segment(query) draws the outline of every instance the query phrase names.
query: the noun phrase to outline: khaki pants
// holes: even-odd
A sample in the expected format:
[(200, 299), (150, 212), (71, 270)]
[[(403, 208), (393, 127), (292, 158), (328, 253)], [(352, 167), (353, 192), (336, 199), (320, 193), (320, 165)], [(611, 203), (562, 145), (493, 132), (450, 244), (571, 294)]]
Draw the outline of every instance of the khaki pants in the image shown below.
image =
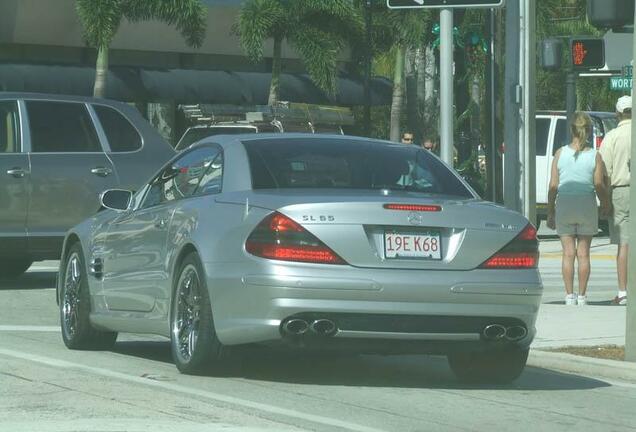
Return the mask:
[(630, 188), (629, 186), (625, 187), (612, 188), (612, 199), (613, 211), (612, 215), (609, 219), (610, 240), (612, 244), (627, 244), (629, 239)]

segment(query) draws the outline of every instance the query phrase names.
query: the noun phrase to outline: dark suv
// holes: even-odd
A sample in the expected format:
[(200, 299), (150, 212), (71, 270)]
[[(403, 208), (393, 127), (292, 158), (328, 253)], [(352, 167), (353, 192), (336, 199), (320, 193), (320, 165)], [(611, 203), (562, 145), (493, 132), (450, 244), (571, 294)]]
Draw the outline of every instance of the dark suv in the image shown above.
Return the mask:
[(132, 106), (110, 100), (67, 96), (0, 92), (0, 277), (14, 277), (21, 274), (35, 261), (47, 259), (59, 259), (65, 231), (100, 209), (99, 196), (102, 191), (114, 188), (135, 189), (175, 154), (174, 150)]

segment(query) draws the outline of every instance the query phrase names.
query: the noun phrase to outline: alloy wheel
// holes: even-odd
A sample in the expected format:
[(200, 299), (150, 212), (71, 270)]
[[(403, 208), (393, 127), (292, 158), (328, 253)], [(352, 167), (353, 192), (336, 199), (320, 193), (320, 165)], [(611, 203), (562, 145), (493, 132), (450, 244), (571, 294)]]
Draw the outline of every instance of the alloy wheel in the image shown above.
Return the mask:
[(199, 339), (201, 302), (200, 289), (201, 286), (198, 271), (194, 265), (189, 264), (183, 270), (178, 281), (175, 299), (173, 324), (172, 328), (173, 336), (176, 346), (176, 351), (181, 360), (186, 363), (190, 361), (197, 347), (198, 337)]
[(80, 259), (78, 253), (74, 253), (68, 258), (64, 279), (64, 287), (63, 308), (62, 310), (64, 327), (69, 339), (73, 339), (76, 335), (78, 329), (79, 317), (80, 297), (79, 293), (80, 289), (81, 281)]

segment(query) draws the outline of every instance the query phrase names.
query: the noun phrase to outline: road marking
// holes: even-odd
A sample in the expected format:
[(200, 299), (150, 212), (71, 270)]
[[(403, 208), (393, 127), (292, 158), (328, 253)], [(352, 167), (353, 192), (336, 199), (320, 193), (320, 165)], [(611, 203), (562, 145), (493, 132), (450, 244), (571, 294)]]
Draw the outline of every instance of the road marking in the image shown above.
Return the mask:
[(0, 331), (15, 332), (22, 332), (20, 331), (29, 332), (60, 332), (60, 326), (44, 326), (22, 325), (0, 325)]
[(113, 371), (107, 369), (89, 366), (48, 357), (43, 357), (12, 350), (0, 348), (0, 355), (30, 361), (48, 366), (67, 370), (74, 369), (101, 376), (153, 387), (189, 395), (196, 396), (260, 411), (324, 425), (359, 432), (382, 432), (382, 430), (351, 423), (327, 417), (305, 413), (289, 409), (283, 408), (208, 391), (186, 387), (161, 381), (157, 381)]

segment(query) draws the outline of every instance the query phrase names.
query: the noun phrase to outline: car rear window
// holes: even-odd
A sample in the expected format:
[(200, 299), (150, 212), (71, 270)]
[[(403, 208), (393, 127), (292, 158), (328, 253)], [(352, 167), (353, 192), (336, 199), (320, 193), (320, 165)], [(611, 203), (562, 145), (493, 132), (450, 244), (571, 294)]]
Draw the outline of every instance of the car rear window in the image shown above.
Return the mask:
[(249, 158), (253, 189), (329, 188), (358, 189), (380, 189), (401, 190), (473, 198), (472, 194), (452, 171), (427, 151), (414, 146), (394, 145), (364, 140), (350, 140), (306, 138), (247, 140), (243, 142)]
[(100, 105), (92, 105), (98, 117), (108, 141), (110, 148), (112, 152), (130, 152), (138, 150), (142, 147), (142, 139), (136, 128), (121, 114), (116, 110), (106, 106)]

